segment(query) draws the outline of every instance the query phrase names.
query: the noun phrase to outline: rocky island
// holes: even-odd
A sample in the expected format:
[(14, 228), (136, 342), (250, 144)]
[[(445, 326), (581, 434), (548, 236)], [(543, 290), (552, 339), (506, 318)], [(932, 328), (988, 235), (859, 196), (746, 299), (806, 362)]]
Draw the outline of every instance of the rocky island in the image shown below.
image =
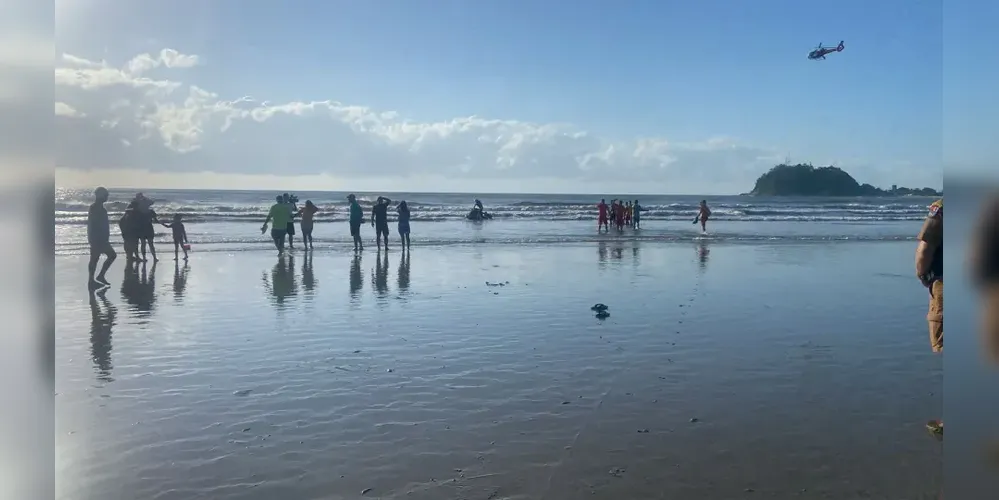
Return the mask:
[(758, 178), (752, 191), (744, 194), (752, 196), (928, 196), (939, 196), (943, 194), (931, 188), (922, 188), (916, 189), (893, 186), (887, 190), (867, 184), (860, 184), (848, 173), (836, 167), (830, 166), (817, 168), (809, 164), (779, 164)]

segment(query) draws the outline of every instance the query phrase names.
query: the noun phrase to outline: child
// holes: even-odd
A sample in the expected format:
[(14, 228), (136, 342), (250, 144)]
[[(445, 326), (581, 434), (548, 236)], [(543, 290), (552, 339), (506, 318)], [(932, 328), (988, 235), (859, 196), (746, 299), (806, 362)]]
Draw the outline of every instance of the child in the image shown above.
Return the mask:
[(710, 216), (711, 212), (706, 203), (706, 200), (701, 200), (699, 209), (698, 218), (700, 222), (702, 229), (702, 233), (706, 233), (706, 223)]
[(179, 250), (183, 249), (184, 255), (184, 260), (188, 261), (188, 240), (185, 227), (182, 221), (182, 217), (179, 213), (174, 215), (172, 223), (162, 223), (162, 225), (172, 229), (173, 241), (175, 249), (175, 260), (178, 260), (179, 254)]

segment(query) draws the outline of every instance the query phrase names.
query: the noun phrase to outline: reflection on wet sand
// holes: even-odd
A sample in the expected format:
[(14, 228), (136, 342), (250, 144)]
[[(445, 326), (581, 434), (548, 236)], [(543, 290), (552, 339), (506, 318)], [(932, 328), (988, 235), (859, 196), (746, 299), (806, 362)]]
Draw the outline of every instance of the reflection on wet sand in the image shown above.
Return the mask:
[(615, 260), (621, 260), (623, 257), (623, 242), (615, 242), (611, 250), (611, 258)]
[(698, 244), (697, 248), (699, 267), (701, 271), (706, 270), (710, 250), (706, 241), (700, 241)]
[(156, 263), (155, 261), (147, 268), (146, 262), (129, 264), (124, 271), (124, 276), (121, 287), (121, 294), (137, 317), (142, 318), (148, 318), (154, 310), (156, 297), (155, 286), (155, 277)]
[(388, 285), (387, 281), (388, 275), (388, 252), (379, 252), (376, 256), (376, 264), (372, 274), (372, 284), (378, 297), (383, 299), (388, 293)]
[(173, 292), (175, 301), (181, 302), (186, 291), (189, 267), (189, 263), (185, 262), (182, 267), (179, 262), (175, 262), (175, 266), (173, 284)]
[(294, 257), (290, 255), (286, 256), (282, 255), (272, 269), (269, 282), (266, 273), (262, 277), (266, 288), (270, 291), (274, 304), (280, 309), (284, 308), (287, 304), (288, 300), (297, 294), (297, 284), (295, 278)]
[(91, 354), (98, 380), (106, 382), (113, 382), (112, 373), (113, 366), (111, 361), (112, 339), (112, 329), (115, 324), (117, 311), (115, 307), (106, 297), (107, 287), (97, 291), (91, 290), (89, 298), (92, 319), (90, 332)]
[(363, 279), (361, 271), (362, 253), (355, 253), (351, 261), (349, 276), (350, 295), (352, 302), (356, 302), (358, 299), (363, 286)]
[(313, 265), (313, 253), (311, 250), (306, 252), (303, 258), (302, 273), (302, 281), (305, 292), (307, 298), (311, 298), (315, 293), (317, 285), (317, 281), (315, 277)]
[(607, 260), (608, 255), (606, 242), (600, 241), (598, 244), (598, 260), (600, 264), (605, 264)]
[(409, 252), (404, 252), (400, 254), (399, 266), (397, 274), (398, 288), (400, 296), (407, 295), (410, 287), (410, 256)]

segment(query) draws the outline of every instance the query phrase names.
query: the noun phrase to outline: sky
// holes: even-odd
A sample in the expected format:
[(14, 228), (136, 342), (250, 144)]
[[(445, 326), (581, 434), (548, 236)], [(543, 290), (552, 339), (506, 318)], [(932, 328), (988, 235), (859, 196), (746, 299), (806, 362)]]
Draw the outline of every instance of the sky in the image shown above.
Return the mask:
[[(940, 188), (945, 169), (992, 170), (999, 148), (985, 133), (995, 129), (999, 108), (984, 88), (997, 82), (995, 66), (983, 64), (987, 13), (999, 13), (988, 2), (903, 0), (814, 2), (796, 0), (632, 1), (619, 3), (590, 0), (503, 1), (417, 0), (347, 1), (56, 0), (55, 5), (55, 156), (58, 184), (68, 186), (419, 191), (726, 194), (750, 191), (757, 176), (784, 160), (839, 166), (863, 183)], [(833, 46), (842, 39), (846, 50), (815, 62), (805, 57), (818, 43)]]

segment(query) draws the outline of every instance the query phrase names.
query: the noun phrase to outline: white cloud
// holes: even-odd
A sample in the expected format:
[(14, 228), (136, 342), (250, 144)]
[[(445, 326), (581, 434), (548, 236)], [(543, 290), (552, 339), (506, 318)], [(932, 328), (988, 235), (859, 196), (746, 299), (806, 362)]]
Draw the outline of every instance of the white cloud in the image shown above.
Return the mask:
[[(156, 55), (142, 54), (117, 67), (105, 62), (67, 54), (58, 59), (55, 71), (56, 98), (81, 114), (78, 120), (58, 120), (57, 166), (74, 169), (102, 169), (139, 168), (154, 172), (211, 172), (225, 174), (333, 175), (338, 178), (439, 176), (472, 180), (522, 179), (526, 186), (532, 179), (549, 178), (598, 182), (635, 182), (637, 189), (652, 184), (709, 186), (715, 190), (748, 191), (756, 177), (780, 158), (771, 151), (719, 136), (692, 143), (677, 143), (661, 138), (641, 138), (625, 141), (602, 138), (568, 124), (545, 124), (469, 116), (438, 122), (421, 122), (408, 119), (393, 111), (381, 111), (331, 100), (275, 103), (250, 97), (227, 98), (183, 80), (183, 70), (202, 63), (199, 57), (166, 48)], [(157, 67), (164, 73), (150, 76)]]
[(61, 102), (55, 102), (55, 115), (58, 116), (73, 118), (81, 118), (86, 116), (84, 113), (80, 112), (71, 106), (65, 103)]

